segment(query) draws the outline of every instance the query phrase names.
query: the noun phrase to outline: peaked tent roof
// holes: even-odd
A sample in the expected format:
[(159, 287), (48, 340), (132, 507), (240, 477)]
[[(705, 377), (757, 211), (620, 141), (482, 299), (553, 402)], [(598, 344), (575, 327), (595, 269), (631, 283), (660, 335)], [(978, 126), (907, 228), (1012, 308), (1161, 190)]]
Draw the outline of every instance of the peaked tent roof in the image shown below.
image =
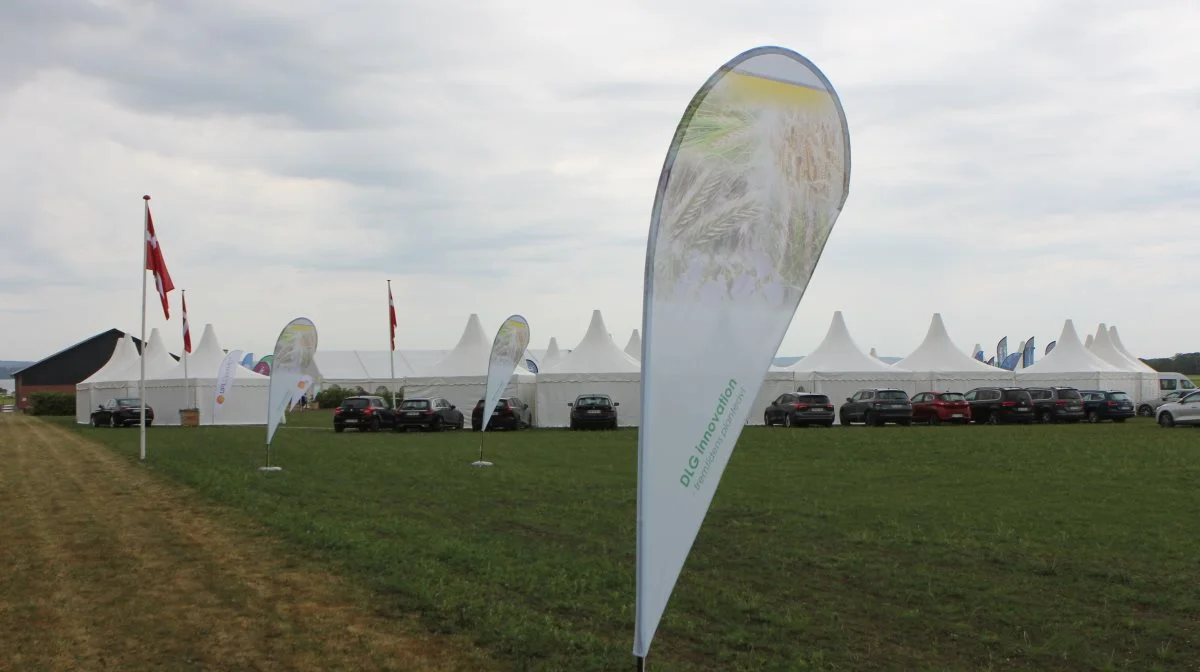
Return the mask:
[(560, 350), (556, 337), (551, 337), (549, 344), (547, 349), (541, 358), (540, 366), (540, 370), (547, 371), (557, 365), (564, 357)]
[(940, 313), (934, 313), (926, 337), (920, 345), (905, 358), (894, 364), (892, 368), (920, 372), (971, 372), (992, 374), (996, 377), (1009, 376), (1011, 372), (987, 365), (962, 352), (953, 342), (949, 336)]
[(1110, 338), (1116, 349), (1128, 358), (1143, 371), (1157, 373), (1157, 370), (1148, 365), (1126, 348), (1121, 340), (1117, 327), (1114, 325), (1109, 327)]
[(1018, 370), (1018, 374), (1056, 373), (1114, 372), (1120, 370), (1087, 349), (1080, 340), (1072, 320), (1067, 319), (1054, 349), (1029, 367)]
[(1091, 334), (1087, 334), (1085, 342), (1083, 344), (1084, 348), (1089, 350), (1093, 347), (1094, 343), (1094, 339)]
[[(187, 355), (187, 376), (191, 379), (216, 379), (220, 366), (226, 355), (217, 338), (212, 323), (205, 325), (203, 333), (195, 350)], [(270, 376), (264, 376), (242, 366), (237, 366), (234, 370), (234, 379), (248, 379), (267, 380)], [(164, 379), (184, 379), (184, 362), (182, 358), (174, 367), (163, 376)]]
[(642, 345), (640, 334), (638, 329), (634, 329), (624, 349), (625, 353), (636, 360), (640, 360)]
[(869, 352), (869, 356), (875, 359), (880, 359), (877, 353), (876, 348), (872, 347)]
[(625, 373), (640, 372), (641, 368), (639, 361), (628, 355), (617, 346), (610, 335), (599, 310), (594, 310), (589, 327), (579, 345), (553, 366), (542, 370), (551, 373)]
[(1108, 328), (1104, 323), (1100, 323), (1093, 341), (1091, 352), (1116, 368), (1126, 371), (1142, 371), (1139, 367), (1116, 348), (1110, 339)]
[(849, 333), (841, 311), (835, 311), (826, 335), (820, 344), (808, 355), (788, 368), (797, 372), (855, 372), (900, 371), (904, 369), (890, 366), (879, 360), (864, 354), (853, 340)]
[(113, 353), (107, 363), (81, 383), (112, 382), (124, 382), (123, 371), (139, 358), (138, 348), (132, 335), (125, 333), (115, 344)]
[(138, 381), (141, 375), (141, 360), (145, 359), (145, 380), (153, 380), (162, 379), (177, 363), (174, 357), (167, 351), (158, 328), (153, 328), (141, 357), (136, 358), (125, 367), (114, 381)]
[(486, 376), (491, 349), (491, 343), (483, 329), (478, 314), (471, 313), (457, 344), (445, 358), (430, 368), (426, 375), (433, 377), (476, 376)]
[(976, 359), (975, 355), (984, 351), (980, 343), (976, 343), (973, 348), (968, 354), (972, 359)]

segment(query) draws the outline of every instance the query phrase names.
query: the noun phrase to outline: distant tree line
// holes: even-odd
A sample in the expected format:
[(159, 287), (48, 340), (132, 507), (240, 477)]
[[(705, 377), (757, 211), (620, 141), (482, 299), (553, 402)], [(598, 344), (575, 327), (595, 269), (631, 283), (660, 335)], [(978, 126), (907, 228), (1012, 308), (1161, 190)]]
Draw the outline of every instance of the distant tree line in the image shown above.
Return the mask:
[(1200, 351), (1190, 353), (1178, 353), (1171, 357), (1164, 358), (1142, 359), (1146, 364), (1160, 372), (1175, 372), (1187, 375), (1200, 375)]

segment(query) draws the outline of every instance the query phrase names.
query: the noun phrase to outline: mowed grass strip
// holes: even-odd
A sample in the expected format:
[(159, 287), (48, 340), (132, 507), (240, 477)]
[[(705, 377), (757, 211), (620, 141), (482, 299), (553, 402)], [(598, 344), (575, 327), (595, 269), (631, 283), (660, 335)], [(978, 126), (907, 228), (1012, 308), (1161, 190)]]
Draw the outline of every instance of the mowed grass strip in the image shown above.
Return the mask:
[[(651, 647), (654, 670), (1195, 670), (1200, 652), (1200, 436), (1190, 429), (1162, 430), (1141, 419), (1120, 425), (790, 429), (748, 427), (742, 436)], [(276, 435), (273, 460), (284, 472), (262, 475), (264, 428), (153, 428), (150, 435), (148, 465), (256, 518), (290, 542), (294, 552), (319, 559), (370, 588), (386, 614), (418, 612), (431, 632), (464, 634), (514, 670), (614, 670), (632, 666), (636, 432), (529, 431), (486, 434), (486, 453), (495, 468), (474, 469), (480, 435), (466, 431), (437, 434), (333, 434), (327, 412), (300, 413)], [(136, 461), (137, 430), (78, 429)]]

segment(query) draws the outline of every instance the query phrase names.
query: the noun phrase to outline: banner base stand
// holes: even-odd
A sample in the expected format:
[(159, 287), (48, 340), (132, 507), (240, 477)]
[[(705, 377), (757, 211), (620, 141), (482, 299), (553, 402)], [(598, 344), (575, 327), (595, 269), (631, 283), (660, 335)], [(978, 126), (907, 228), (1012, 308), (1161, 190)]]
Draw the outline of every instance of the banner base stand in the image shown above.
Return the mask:
[(471, 466), (480, 468), (483, 467), (490, 467), (495, 465), (489, 461), (478, 460), (480, 461), (473, 462)]
[(278, 466), (265, 466), (257, 468), (261, 472), (275, 472), (282, 471), (282, 467)]

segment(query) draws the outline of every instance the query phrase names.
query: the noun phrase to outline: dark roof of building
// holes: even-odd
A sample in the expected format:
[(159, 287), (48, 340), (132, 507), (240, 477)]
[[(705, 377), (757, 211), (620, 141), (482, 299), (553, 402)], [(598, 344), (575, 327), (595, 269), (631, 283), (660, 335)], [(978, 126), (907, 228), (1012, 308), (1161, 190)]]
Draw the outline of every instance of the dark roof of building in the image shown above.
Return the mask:
[[(29, 373), (58, 360), (66, 358), (77, 351), (88, 350), (98, 347), (103, 347), (102, 341), (108, 340), (114, 344), (127, 333), (114, 328), (90, 337), (63, 349), (21, 369), (12, 373), (13, 378), (23, 377)], [(113, 353), (109, 351), (103, 355), (103, 360), (89, 373), (82, 377), (85, 378), (93, 373), (105, 364)], [(140, 339), (133, 337), (134, 346), (140, 353), (142, 346)], [(172, 354), (172, 358), (177, 360), (180, 358)]]

